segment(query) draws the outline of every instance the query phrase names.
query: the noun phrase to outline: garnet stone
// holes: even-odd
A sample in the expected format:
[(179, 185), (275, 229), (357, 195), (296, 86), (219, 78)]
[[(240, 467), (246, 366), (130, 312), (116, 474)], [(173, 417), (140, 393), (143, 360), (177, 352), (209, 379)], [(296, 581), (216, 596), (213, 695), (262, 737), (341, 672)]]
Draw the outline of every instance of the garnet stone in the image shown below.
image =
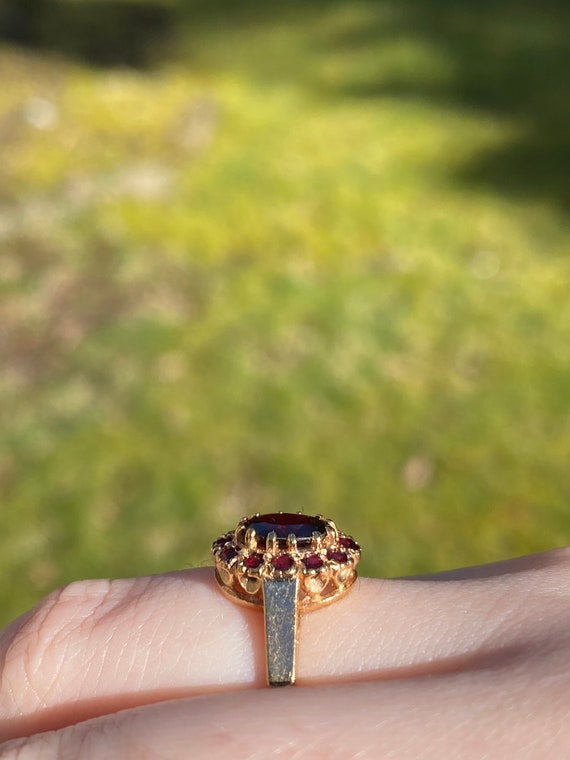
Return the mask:
[(346, 536), (339, 537), (338, 545), (346, 549), (360, 550), (359, 544), (350, 537)]
[(250, 518), (240, 526), (236, 536), (237, 542), (244, 545), (246, 531), (251, 528), (255, 530), (259, 547), (265, 548), (268, 535), (272, 532), (276, 532), (279, 548), (285, 548), (288, 535), (292, 534), (296, 537), (298, 545), (302, 546), (311, 544), (313, 532), (317, 532), (324, 537), (326, 533), (326, 522), (322, 519), (301, 514), (285, 513), (271, 513)]
[(222, 550), (220, 554), (222, 561), (228, 564), (234, 559), (238, 556), (238, 553), (233, 546), (228, 546)]
[(314, 554), (307, 556), (303, 560), (305, 567), (309, 570), (318, 570), (323, 566), (324, 562), (322, 558), (319, 555)]
[(272, 564), (275, 569), (282, 572), (287, 572), (294, 566), (294, 559), (287, 554), (282, 554), (272, 559)]
[(327, 553), (328, 559), (334, 562), (342, 564), (348, 562), (348, 556), (345, 552), (336, 550), (329, 549)]
[(249, 569), (256, 569), (262, 565), (264, 561), (263, 554), (255, 553), (246, 558), (244, 564)]

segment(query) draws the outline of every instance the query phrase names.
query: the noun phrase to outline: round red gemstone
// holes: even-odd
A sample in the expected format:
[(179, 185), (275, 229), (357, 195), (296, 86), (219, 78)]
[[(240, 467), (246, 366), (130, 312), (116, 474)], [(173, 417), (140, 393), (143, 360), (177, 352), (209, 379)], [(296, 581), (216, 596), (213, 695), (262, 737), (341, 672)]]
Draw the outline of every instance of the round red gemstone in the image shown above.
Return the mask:
[(324, 563), (323, 559), (319, 555), (313, 554), (305, 557), (303, 561), (305, 566), (308, 570), (316, 570), (322, 567)]
[(331, 549), (327, 551), (327, 556), (329, 560), (342, 564), (347, 562), (348, 558), (347, 554), (345, 552)]
[(238, 551), (232, 546), (228, 546), (220, 552), (220, 557), (224, 562), (228, 564), (234, 559), (238, 556)]
[(338, 542), (340, 546), (346, 549), (359, 550), (360, 548), (359, 544), (351, 538), (347, 536), (340, 537)]
[(245, 559), (244, 564), (247, 568), (251, 569), (255, 569), (259, 567), (263, 564), (264, 558), (262, 554), (256, 553), (258, 554), (253, 554), (249, 556)]
[(275, 569), (282, 572), (286, 572), (292, 568), (294, 564), (294, 560), (287, 554), (283, 554), (273, 558), (272, 560), (272, 564)]
[(288, 536), (293, 534), (297, 541), (298, 545), (309, 545), (315, 531), (321, 536), (326, 536), (326, 522), (321, 518), (291, 513), (271, 513), (250, 518), (239, 526), (236, 536), (237, 543), (245, 546), (245, 535), (248, 529), (254, 529), (259, 547), (265, 548), (268, 535), (273, 532), (276, 534), (279, 548), (285, 548)]

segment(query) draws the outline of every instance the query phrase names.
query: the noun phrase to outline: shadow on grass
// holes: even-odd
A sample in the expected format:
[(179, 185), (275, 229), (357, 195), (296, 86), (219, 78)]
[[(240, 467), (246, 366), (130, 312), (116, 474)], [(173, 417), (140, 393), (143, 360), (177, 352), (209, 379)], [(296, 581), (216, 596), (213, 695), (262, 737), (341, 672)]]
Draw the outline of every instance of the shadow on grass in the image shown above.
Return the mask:
[(126, 66), (146, 68), (157, 62), (167, 49), (174, 30), (176, 20), (175, 7), (158, 2), (124, 2), (113, 0), (4, 0), (0, 12), (0, 39), (25, 47), (52, 52), (71, 58), (79, 59), (95, 66)]
[[(512, 123), (516, 137), (465, 167), (463, 180), (483, 184), (505, 193), (522, 197), (542, 198), (568, 210), (570, 206), (570, 94), (567, 75), (570, 70), (570, 5), (560, 0), (548, 0), (539, 4), (529, 0), (484, 0), (477, 2), (466, 0), (400, 0), (387, 15), (378, 12), (376, 21), (329, 40), (336, 48), (377, 50), (398, 40), (415, 42), (442, 54), (449, 63), (449, 76), (430, 79), (429, 73), (405, 69), (388, 77), (362, 77), (343, 86), (344, 95), (361, 98), (404, 97), (428, 100), (505, 118)], [(369, 6), (385, 10), (390, 3), (369, 0)]]
[[(286, 20), (294, 34), (307, 36), (317, 56), (337, 57), (341, 69), (345, 55), (358, 62), (334, 83), (308, 77), (309, 84), (333, 98), (379, 99), (386, 97), (417, 99), (504, 118), (513, 126), (513, 137), (462, 167), (460, 179), (510, 195), (541, 199), (568, 210), (570, 204), (570, 102), (568, 82), (570, 67), (570, 5), (564, 0), (425, 0), (363, 0), (355, 6), (350, 0), (294, 0), (277, 5), (252, 0), (85, 0), (6, 0), (0, 15), (0, 38), (76, 57), (98, 66), (127, 65), (145, 67), (176, 54), (176, 39), (181, 57), (192, 62), (192, 50), (207, 47), (204, 35), (214, 35), (232, 45), (232, 38), (246, 37), (251, 29), (268, 29)], [(421, 47), (445, 62), (446, 76), (439, 76), (412, 58), (405, 60), (406, 45)], [(272, 60), (268, 75), (284, 79), (298, 77), (298, 63), (292, 59)], [(244, 60), (243, 49), (236, 63), (263, 75), (258, 59)], [(402, 44), (397, 65), (390, 58), (390, 50)], [(342, 19), (332, 29), (325, 23), (332, 13)], [(344, 11), (351, 23), (342, 24)]]

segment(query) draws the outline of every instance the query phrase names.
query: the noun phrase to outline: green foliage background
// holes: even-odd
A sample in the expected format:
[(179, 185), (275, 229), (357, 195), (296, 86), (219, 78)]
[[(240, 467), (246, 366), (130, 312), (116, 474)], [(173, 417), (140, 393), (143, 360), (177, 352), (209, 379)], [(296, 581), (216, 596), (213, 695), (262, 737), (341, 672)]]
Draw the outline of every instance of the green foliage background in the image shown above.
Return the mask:
[(0, 616), (6, 622), (55, 585), (77, 577), (148, 573), (208, 562), (209, 541), (247, 513), (283, 509), (325, 513), (359, 538), (364, 548), (363, 571), (369, 574), (406, 574), (484, 561), (567, 543), (570, 532), (570, 284), (568, 36), (569, 8), (560, 2), (532, 3), (406, 0), (344, 0), (280, 4), (205, 2), (26, 1), (4, 7), (0, 67)]

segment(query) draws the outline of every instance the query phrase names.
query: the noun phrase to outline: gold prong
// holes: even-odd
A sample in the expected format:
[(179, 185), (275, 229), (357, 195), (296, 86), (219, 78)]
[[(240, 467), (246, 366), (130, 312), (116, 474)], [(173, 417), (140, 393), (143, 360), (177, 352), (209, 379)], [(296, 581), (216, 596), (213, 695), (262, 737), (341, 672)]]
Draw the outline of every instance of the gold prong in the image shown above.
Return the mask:
[(256, 550), (258, 545), (257, 536), (255, 529), (251, 526), (246, 532), (245, 537), (245, 541), (247, 545), (250, 550)]
[(327, 520), (326, 528), (327, 540), (329, 544), (334, 544), (337, 540), (337, 533), (335, 529), (334, 522), (332, 526), (330, 524)]
[(294, 551), (296, 552), (298, 548), (297, 545), (297, 539), (294, 533), (290, 533), (287, 538), (287, 546), (290, 551)]
[(258, 518), (262, 515), (261, 514), (260, 512), (256, 512), (254, 516), (254, 517)]
[(334, 540), (338, 542), (338, 529), (334, 520), (325, 520), (326, 524), (327, 524), (327, 528), (329, 528), (333, 531), (334, 535)]
[(313, 531), (312, 536), (311, 548), (315, 551), (321, 550), (323, 535), (318, 531)]
[(272, 554), (276, 554), (278, 547), (278, 539), (276, 531), (271, 531), (268, 535), (266, 541), (266, 546), (267, 550)]
[(316, 518), (319, 520), (326, 521), (323, 515), (319, 513), (319, 514), (316, 515)]

